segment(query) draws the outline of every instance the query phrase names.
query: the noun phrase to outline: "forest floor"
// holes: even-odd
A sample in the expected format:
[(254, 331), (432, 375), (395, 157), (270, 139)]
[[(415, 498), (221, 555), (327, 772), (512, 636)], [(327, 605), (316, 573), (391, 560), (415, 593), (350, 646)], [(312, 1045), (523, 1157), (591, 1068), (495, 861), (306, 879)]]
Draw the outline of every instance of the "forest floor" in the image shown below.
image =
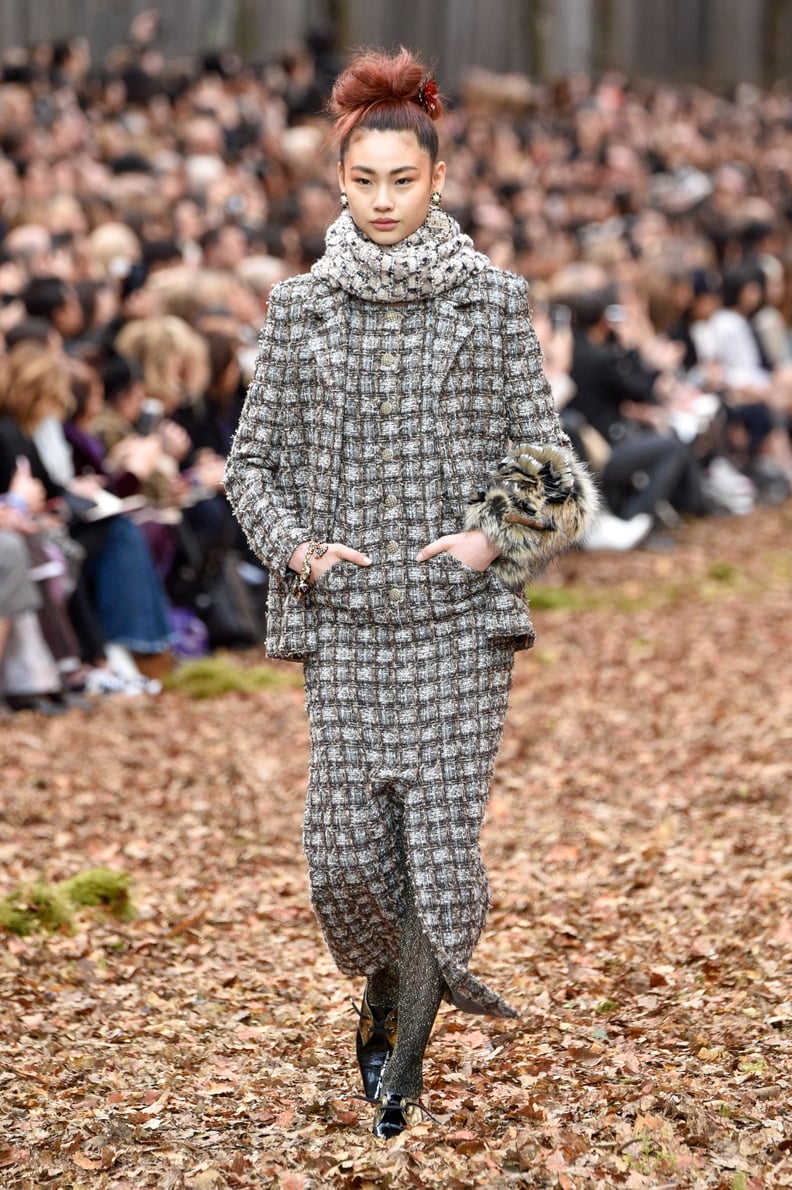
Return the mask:
[(137, 916), (126, 924), (95, 910), (80, 911), (70, 932), (0, 935), (0, 1184), (4, 1189), (221, 1190), (227, 1188), (508, 1187), (751, 1190), (792, 1188), (792, 547), (792, 506), (685, 526), (674, 553), (574, 554), (557, 564), (535, 592), (536, 648), (518, 655), (512, 702), (483, 838), (494, 903), (472, 967), (521, 1008), (517, 1022), (468, 1017), (443, 1006), (428, 1050), (426, 1104), (436, 1117), (387, 1144), (370, 1137), (370, 1108), (356, 1099), (351, 998), (362, 988), (335, 972), (310, 909), (300, 835), (308, 746), (299, 667), (278, 662), (272, 688), (198, 700), (176, 690), (45, 721), (28, 713), (0, 722), (0, 897), (31, 880), (58, 882), (97, 865), (128, 873)]

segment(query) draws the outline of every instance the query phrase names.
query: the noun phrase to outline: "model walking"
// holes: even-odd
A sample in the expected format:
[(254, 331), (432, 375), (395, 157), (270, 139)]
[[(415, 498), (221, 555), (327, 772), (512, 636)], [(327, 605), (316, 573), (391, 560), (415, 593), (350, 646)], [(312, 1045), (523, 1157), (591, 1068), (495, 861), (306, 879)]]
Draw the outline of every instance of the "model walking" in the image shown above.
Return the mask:
[(558, 423), (529, 317), (524, 280), (494, 268), (440, 206), (445, 174), (434, 123), (443, 110), (434, 81), (409, 53), (395, 55), (363, 54), (339, 77), (333, 92), (343, 212), (327, 233), (326, 253), (311, 271), (273, 289), (256, 370), (227, 468), (227, 493), (252, 545), (270, 569), (268, 644), (269, 655), (303, 660), (312, 753), (303, 833), (314, 907), (333, 957), (343, 973), (367, 976), (356, 1041), (365, 1094), (375, 1104), (374, 1135), (393, 1137), (413, 1120), (422, 1086), (423, 1055), (442, 998), (465, 1011), (513, 1017), (515, 1010), (467, 969), (488, 909), (488, 885), (478, 840), (508, 698), (514, 650), (532, 644), (533, 632), (521, 588), (553, 555), (583, 536), (597, 500)]

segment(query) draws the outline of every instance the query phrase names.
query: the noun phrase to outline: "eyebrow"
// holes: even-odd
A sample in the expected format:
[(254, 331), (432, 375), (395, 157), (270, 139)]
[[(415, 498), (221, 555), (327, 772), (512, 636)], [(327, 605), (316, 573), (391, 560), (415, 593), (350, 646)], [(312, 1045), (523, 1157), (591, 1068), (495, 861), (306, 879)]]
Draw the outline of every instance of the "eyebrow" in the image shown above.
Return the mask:
[[(419, 172), (418, 166), (408, 164), (401, 166), (389, 171), (391, 176), (407, 171), (412, 171)], [(377, 172), (376, 170), (362, 165), (351, 165), (349, 168), (368, 175), (375, 176)]]

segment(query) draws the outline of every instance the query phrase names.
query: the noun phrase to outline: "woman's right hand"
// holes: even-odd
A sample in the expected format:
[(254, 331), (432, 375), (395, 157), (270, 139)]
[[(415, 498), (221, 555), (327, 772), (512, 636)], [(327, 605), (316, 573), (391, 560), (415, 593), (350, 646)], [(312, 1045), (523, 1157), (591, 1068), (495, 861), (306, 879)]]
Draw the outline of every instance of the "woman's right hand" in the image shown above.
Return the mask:
[[(319, 577), (339, 561), (346, 561), (362, 567), (371, 565), (371, 559), (365, 554), (342, 543), (327, 543), (327, 551), (320, 557), (313, 557), (311, 561), (311, 582), (315, 582)], [(303, 542), (295, 550), (291, 556), (288, 563), (289, 568), (297, 573), (301, 571), (310, 542)]]

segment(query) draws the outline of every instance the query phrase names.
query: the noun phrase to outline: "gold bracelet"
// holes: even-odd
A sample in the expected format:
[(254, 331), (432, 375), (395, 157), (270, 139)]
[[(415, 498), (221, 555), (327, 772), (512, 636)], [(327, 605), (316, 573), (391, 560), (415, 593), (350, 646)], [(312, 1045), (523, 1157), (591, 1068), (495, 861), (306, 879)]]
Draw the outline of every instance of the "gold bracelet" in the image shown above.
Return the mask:
[(314, 558), (320, 558), (329, 550), (326, 543), (314, 541), (310, 541), (306, 550), (305, 556), (294, 587), (294, 594), (297, 600), (302, 602), (307, 606), (310, 601), (311, 581), (311, 563)]

